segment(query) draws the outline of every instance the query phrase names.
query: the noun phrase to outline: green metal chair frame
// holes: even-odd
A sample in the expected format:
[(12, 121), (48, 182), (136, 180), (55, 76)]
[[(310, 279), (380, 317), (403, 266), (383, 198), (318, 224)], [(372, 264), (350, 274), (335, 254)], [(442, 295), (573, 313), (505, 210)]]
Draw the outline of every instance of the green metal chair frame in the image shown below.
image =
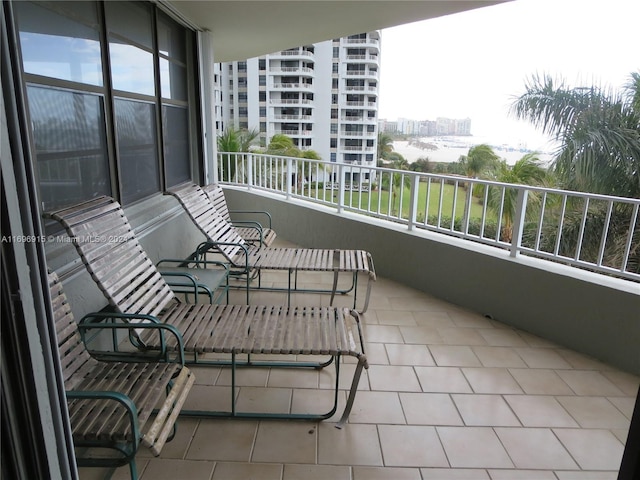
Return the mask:
[[(235, 391), (235, 368), (243, 366), (322, 368), (334, 361), (336, 368), (336, 390), (333, 408), (328, 412), (297, 415), (287, 412), (280, 414), (269, 414), (236, 411), (233, 396), (230, 410), (222, 412), (204, 411), (181, 412), (197, 416), (221, 416), (321, 420), (331, 417), (337, 408), (341, 356), (353, 356), (358, 360), (346, 406), (337, 427), (341, 427), (346, 421), (352, 407), (362, 369), (368, 368), (359, 314), (355, 311), (343, 308), (192, 304), (179, 301), (139, 244), (120, 205), (110, 197), (103, 196), (46, 215), (62, 223), (71, 238), (87, 269), (111, 305), (119, 313), (136, 315), (129, 320), (134, 326), (143, 321), (171, 325), (182, 334), (184, 351), (188, 356), (186, 362), (204, 365), (231, 365), (233, 381), (231, 392)], [(249, 357), (256, 354), (273, 355), (326, 355), (332, 359), (327, 362), (275, 361), (255, 362)], [(137, 336), (135, 340), (139, 349), (154, 351), (181, 347), (174, 343), (159, 344), (157, 338), (144, 331), (133, 330)], [(199, 358), (206, 353), (220, 353), (229, 355), (231, 359), (223, 362)], [(105, 238), (119, 238), (119, 242), (95, 241)], [(239, 361), (237, 356), (247, 354), (247, 361)]]

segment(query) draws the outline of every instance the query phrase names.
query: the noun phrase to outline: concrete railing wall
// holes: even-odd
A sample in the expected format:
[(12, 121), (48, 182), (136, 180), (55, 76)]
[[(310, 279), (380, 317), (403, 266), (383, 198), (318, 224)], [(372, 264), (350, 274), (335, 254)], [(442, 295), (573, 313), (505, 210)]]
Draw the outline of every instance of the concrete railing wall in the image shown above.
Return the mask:
[(288, 201), (260, 192), (225, 188), (230, 209), (262, 209), (270, 211), (273, 216), (273, 226), (281, 237), (305, 247), (364, 248), (372, 253), (378, 274), (526, 331), (636, 374), (640, 374), (640, 285), (541, 260), (520, 256), (516, 258), (509, 257), (508, 252), (435, 233), (408, 231), (405, 227), (359, 215), (340, 214), (325, 207), (304, 202)]

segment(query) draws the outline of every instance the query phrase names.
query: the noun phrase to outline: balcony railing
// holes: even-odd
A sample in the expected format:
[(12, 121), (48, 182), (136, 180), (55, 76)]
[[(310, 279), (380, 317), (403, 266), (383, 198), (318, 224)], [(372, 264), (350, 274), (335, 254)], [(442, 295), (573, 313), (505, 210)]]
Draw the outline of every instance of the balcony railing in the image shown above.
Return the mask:
[(369, 166), (350, 165), (295, 158), (246, 153), (219, 153), (218, 176), (220, 182), (281, 194), (286, 199), (298, 198), (330, 206), (339, 212), (350, 211), (405, 225), (408, 230), (427, 230), (457, 237), (510, 251), (511, 256), (528, 255), (630, 280), (640, 282), (640, 266), (637, 261), (640, 249), (640, 200), (475, 179), (465, 177), (429, 174)]

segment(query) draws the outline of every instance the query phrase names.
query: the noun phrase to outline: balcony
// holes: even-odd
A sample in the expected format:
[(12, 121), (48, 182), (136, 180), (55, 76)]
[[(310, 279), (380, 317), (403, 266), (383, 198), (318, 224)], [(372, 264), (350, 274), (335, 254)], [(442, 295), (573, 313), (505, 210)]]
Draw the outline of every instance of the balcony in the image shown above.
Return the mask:
[[(428, 479), (432, 478), (497, 479), (616, 479), (640, 379), (568, 348), (419, 291), (411, 282), (400, 283), (384, 276), (375, 282), (370, 309), (363, 315), (370, 368), (363, 376), (350, 420), (343, 430), (334, 429), (334, 418), (321, 423), (180, 418), (177, 436), (156, 459), (143, 450), (136, 459), (141, 480), (186, 478), (225, 480), (236, 478), (287, 479)], [(330, 401), (333, 370), (293, 372), (282, 369), (256, 369), (238, 371), (238, 400), (268, 410), (286, 408), (300, 412)], [(197, 408), (228, 400), (229, 369), (196, 368), (197, 384), (192, 391), (186, 407)], [(327, 296), (294, 295), (293, 302), (302, 305), (327, 303)], [(286, 303), (285, 294), (264, 293), (253, 296), (255, 302)], [(80, 469), (81, 480), (104, 478), (101, 469)], [(282, 284), (287, 280), (280, 275), (266, 275), (264, 282)], [(112, 479), (129, 478), (126, 469), (118, 469)], [(231, 301), (243, 303), (243, 294), (233, 291)], [(343, 305), (350, 305), (351, 295), (337, 299)], [(301, 281), (314, 282), (313, 274), (306, 275)], [(277, 246), (293, 246), (288, 242), (279, 240)], [(275, 217), (279, 227), (288, 222)], [(345, 390), (341, 390), (341, 403), (346, 399)], [(355, 365), (347, 363), (342, 368), (351, 369)], [(336, 218), (334, 228), (343, 226)]]

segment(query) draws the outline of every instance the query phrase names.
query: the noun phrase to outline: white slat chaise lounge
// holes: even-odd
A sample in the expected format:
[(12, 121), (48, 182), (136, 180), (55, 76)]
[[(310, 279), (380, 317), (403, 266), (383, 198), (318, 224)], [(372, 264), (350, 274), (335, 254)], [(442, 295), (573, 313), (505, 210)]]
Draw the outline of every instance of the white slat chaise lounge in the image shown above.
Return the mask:
[[(147, 321), (162, 322), (172, 325), (182, 334), (187, 362), (209, 365), (213, 362), (199, 358), (206, 353), (229, 353), (232, 370), (231, 409), (225, 412), (203, 411), (187, 411), (182, 413), (200, 416), (221, 416), (323, 420), (331, 417), (337, 411), (340, 361), (342, 356), (354, 356), (357, 362), (346, 406), (337, 427), (341, 427), (348, 418), (363, 368), (368, 368), (359, 316), (356, 311), (345, 308), (191, 304), (180, 302), (171, 290), (138, 242), (119, 203), (105, 195), (74, 206), (45, 214), (63, 225), (92, 277), (112, 306), (119, 312), (146, 316)], [(333, 408), (325, 413), (311, 414), (238, 412), (235, 408), (235, 366), (256, 365), (254, 361), (243, 363), (236, 358), (241, 354), (290, 355), (330, 355), (337, 367)], [(141, 347), (149, 349), (161, 349), (154, 336), (140, 332)], [(285, 365), (321, 368), (326, 364), (296, 362)], [(165, 348), (177, 348), (175, 344), (168, 341)], [(269, 366), (282, 366), (276, 362), (264, 362)]]
[(223, 189), (219, 184), (212, 183), (202, 187), (203, 191), (208, 195), (217, 212), (228, 222), (234, 225), (239, 235), (248, 243), (257, 243), (269, 247), (275, 241), (277, 234), (271, 227), (272, 219), (268, 211), (235, 211), (232, 213), (245, 214), (259, 214), (264, 215), (268, 222), (268, 226), (264, 226), (258, 222), (254, 221), (242, 221), (234, 222), (231, 218), (231, 213), (228, 207)]
[(226, 221), (216, 211), (208, 196), (201, 187), (193, 184), (187, 184), (172, 189), (168, 192), (178, 199), (194, 223), (206, 237), (206, 242), (197, 249), (201, 255), (211, 249), (219, 253), (229, 262), (231, 267), (247, 278), (247, 304), (249, 302), (250, 277), (257, 272), (258, 276), (262, 270), (274, 270), (287, 271), (289, 275), (289, 285), (286, 290), (288, 294), (296, 290), (296, 285), (292, 290), (291, 279), (298, 271), (315, 272), (333, 272), (333, 284), (330, 290), (313, 290), (316, 292), (331, 293), (331, 305), (337, 290), (339, 273), (350, 273), (353, 279), (351, 288), (354, 292), (354, 308), (356, 308), (357, 278), (360, 273), (368, 276), (365, 299), (360, 312), (367, 311), (372, 285), (376, 278), (375, 270), (371, 253), (361, 250), (262, 247), (258, 245), (251, 245), (244, 241), (232, 224)]
[[(155, 456), (159, 455), (166, 441), (174, 432), (175, 421), (196, 378), (184, 364), (183, 352), (179, 349), (176, 358), (159, 357), (151, 358), (128, 353), (129, 361), (108, 361), (100, 359), (95, 352), (89, 353), (81, 337), (80, 328), (75, 320), (60, 281), (55, 273), (51, 272), (48, 279), (56, 330), (58, 349), (64, 381), (73, 440), (76, 448), (76, 459), (79, 466), (115, 467), (128, 464), (132, 480), (138, 479), (135, 458), (141, 443), (149, 448)], [(171, 336), (180, 344), (180, 334), (170, 325), (147, 325), (159, 335)], [(111, 324), (99, 326), (103, 328), (130, 330), (130, 325)], [(117, 451), (117, 456), (111, 457), (103, 455), (105, 448)], [(100, 449), (100, 453), (94, 455), (94, 449)], [(154, 409), (158, 413), (153, 417)]]

